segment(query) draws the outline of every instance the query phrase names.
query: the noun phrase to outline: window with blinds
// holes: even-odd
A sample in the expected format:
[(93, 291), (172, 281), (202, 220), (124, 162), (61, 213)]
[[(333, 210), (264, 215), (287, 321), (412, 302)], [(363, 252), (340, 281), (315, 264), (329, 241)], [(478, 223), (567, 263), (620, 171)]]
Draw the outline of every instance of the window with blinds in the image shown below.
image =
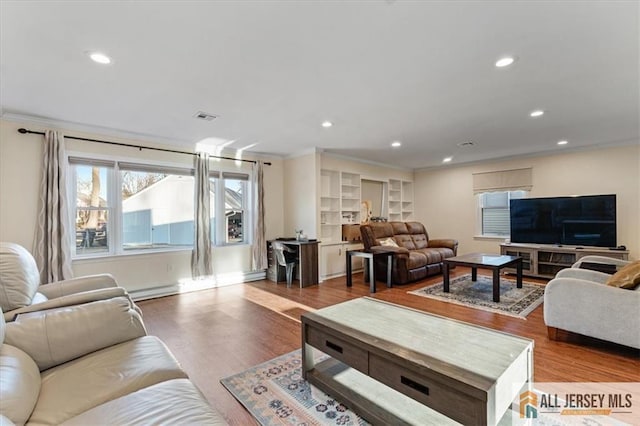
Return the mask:
[(510, 191), (486, 192), (478, 194), (481, 232), (483, 236), (509, 237), (510, 233), (510, 213), (509, 208), (510, 200), (522, 198), (526, 197), (526, 191)]

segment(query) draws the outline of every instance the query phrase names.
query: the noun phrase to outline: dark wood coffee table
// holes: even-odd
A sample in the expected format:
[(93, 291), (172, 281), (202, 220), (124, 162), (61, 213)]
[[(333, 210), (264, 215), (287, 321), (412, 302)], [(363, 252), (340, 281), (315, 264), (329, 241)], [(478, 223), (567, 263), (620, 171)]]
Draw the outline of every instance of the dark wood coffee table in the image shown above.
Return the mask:
[(477, 268), (489, 269), (493, 271), (493, 302), (500, 302), (500, 271), (502, 268), (515, 266), (517, 275), (517, 288), (522, 288), (522, 258), (516, 256), (476, 253), (471, 253), (446, 259), (443, 262), (443, 292), (449, 292), (449, 283), (450, 285), (449, 272), (451, 266), (464, 266), (472, 268), (472, 281), (477, 281)]

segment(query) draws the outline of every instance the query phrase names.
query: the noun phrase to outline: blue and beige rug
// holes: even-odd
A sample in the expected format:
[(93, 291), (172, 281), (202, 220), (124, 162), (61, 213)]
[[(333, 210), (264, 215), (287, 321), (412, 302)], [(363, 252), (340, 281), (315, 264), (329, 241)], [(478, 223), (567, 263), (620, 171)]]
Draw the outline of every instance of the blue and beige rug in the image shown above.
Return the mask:
[(473, 308), (524, 319), (530, 313), (543, 302), (544, 286), (538, 284), (523, 282), (523, 287), (519, 289), (516, 285), (516, 281), (502, 277), (500, 283), (500, 302), (493, 302), (493, 286), (491, 277), (478, 275), (476, 283), (471, 281), (471, 273), (450, 280), (450, 293), (443, 292), (443, 283), (434, 284), (417, 290), (410, 291), (407, 293)]
[(241, 373), (222, 379), (221, 382), (252, 415), (262, 426), (279, 425), (297, 425), (301, 426), (312, 425), (369, 425), (366, 421), (355, 414), (346, 406), (332, 398), (304, 380), (301, 373), (301, 353), (299, 349), (261, 364)]

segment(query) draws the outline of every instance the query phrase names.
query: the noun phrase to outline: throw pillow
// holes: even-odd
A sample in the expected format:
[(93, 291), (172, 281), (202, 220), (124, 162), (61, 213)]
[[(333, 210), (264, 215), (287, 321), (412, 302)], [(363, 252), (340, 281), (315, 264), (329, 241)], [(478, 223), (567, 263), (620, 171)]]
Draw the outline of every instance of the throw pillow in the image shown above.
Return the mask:
[(392, 237), (390, 237), (383, 240), (380, 240), (380, 245), (390, 247), (399, 247), (395, 241)]
[(622, 288), (629, 289), (633, 289), (640, 284), (640, 260), (631, 263), (625, 266), (620, 270), (610, 277), (607, 282), (607, 285)]

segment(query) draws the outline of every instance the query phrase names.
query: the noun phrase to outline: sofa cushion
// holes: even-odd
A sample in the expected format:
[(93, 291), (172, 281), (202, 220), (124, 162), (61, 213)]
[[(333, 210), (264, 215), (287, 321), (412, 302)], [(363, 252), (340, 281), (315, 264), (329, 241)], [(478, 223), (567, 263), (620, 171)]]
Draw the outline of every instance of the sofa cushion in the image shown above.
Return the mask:
[(101, 350), (42, 372), (42, 383), (40, 396), (30, 419), (30, 423), (41, 425), (59, 424), (99, 405), (160, 382), (177, 378), (186, 378), (186, 375), (176, 360), (166, 347), (157, 337), (145, 336), (113, 346)]
[(428, 240), (428, 236), (425, 228), (423, 224), (419, 222), (406, 222), (405, 224), (407, 229), (407, 233), (414, 234), (424, 234)]
[(40, 279), (38, 268), (32, 255), (22, 246), (15, 244), (2, 242), (0, 245), (0, 306), (5, 313), (15, 309), (30, 305), (33, 297), (39, 287)]
[[(44, 370), (103, 348), (109, 347), (121, 342), (146, 335), (146, 331), (138, 313), (132, 309), (129, 301), (125, 296), (78, 305), (17, 315), (16, 321), (6, 324), (6, 342), (25, 351), (34, 359), (40, 370)], [(74, 333), (68, 333), (68, 329), (74, 329)], [(105, 323), (110, 325), (104, 328)]]
[(128, 424), (138, 424), (211, 425), (226, 425), (224, 418), (210, 407), (198, 389), (188, 379), (175, 379), (156, 384), (98, 406), (63, 423), (67, 426), (76, 425), (81, 426), (88, 425), (111, 424), (121, 425)]
[(640, 283), (640, 260), (631, 263), (625, 266), (613, 275), (607, 281), (606, 285), (627, 289), (635, 289)]
[(19, 349), (7, 344), (0, 344), (0, 407), (2, 414), (11, 420), (14, 424), (24, 424), (29, 418), (36, 404), (40, 390), (41, 380), (39, 369), (35, 363), (26, 353)]
[(410, 269), (415, 269), (427, 266), (428, 261), (424, 253), (417, 251), (410, 251), (407, 262), (407, 267)]
[(389, 222), (390, 226), (391, 224), (392, 231), (392, 235), (404, 234), (408, 234), (409, 232), (407, 226), (405, 222), (394, 222)]
[(416, 248), (415, 244), (413, 242), (411, 235), (407, 234), (401, 234), (395, 236), (396, 243), (397, 243), (399, 247), (402, 247), (407, 249), (408, 250), (415, 250)]
[(452, 249), (444, 247), (428, 247), (428, 248), (423, 250), (423, 251), (427, 252), (438, 252), (441, 257), (441, 261), (447, 258), (454, 257), (454, 253)]
[(428, 247), (428, 243), (427, 236), (424, 234), (411, 234), (411, 237), (413, 242), (416, 249), (422, 249)]
[(427, 262), (427, 264), (433, 264), (440, 263), (443, 259), (443, 257), (439, 250), (431, 248), (424, 248), (419, 250), (418, 251), (426, 256)]

